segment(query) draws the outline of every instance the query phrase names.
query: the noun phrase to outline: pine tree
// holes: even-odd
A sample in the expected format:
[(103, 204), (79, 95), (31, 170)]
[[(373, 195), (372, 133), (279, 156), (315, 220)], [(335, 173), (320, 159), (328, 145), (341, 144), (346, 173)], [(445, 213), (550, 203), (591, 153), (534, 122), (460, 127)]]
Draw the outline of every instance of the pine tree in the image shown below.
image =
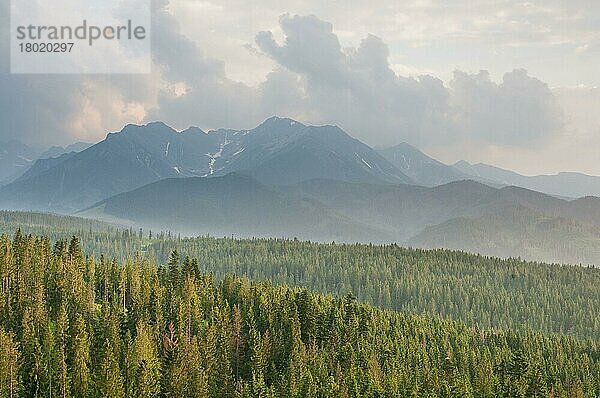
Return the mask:
[(23, 324), (22, 328), (23, 332), (21, 340), (23, 348), (23, 355), (22, 378), (24, 382), (24, 388), (26, 395), (35, 397), (42, 395), (42, 386), (46, 370), (41, 345), (37, 336), (33, 323), (33, 319), (29, 310), (26, 307), (23, 317)]
[[(185, 344), (183, 352), (183, 363), (186, 363), (184, 376), (185, 384), (182, 396), (193, 398), (201, 398), (215, 396), (210, 394), (208, 376), (202, 365), (202, 360), (203, 354), (200, 350), (200, 346), (197, 338), (195, 335), (190, 342)], [(220, 397), (227, 397), (230, 395), (224, 394), (219, 394)]]
[(168, 264), (169, 278), (172, 292), (180, 286), (180, 257), (178, 251), (174, 250), (171, 254)]
[(236, 383), (240, 378), (240, 374), (242, 358), (244, 347), (244, 340), (242, 334), (242, 317), (240, 307), (236, 303), (233, 310), (233, 334), (232, 338), (233, 352), (233, 370)]
[(297, 311), (294, 310), (291, 315), (290, 336), (290, 349), (288, 370), (289, 374), (289, 383), (290, 387), (289, 394), (290, 397), (300, 397), (302, 390), (302, 380), (307, 371), (305, 360), (306, 354), (304, 344), (301, 338), (301, 329)]
[(195, 277), (195, 272), (192, 260), (189, 256), (186, 256), (183, 262), (182, 273), (183, 278), (194, 277)]
[(56, 324), (57, 334), (57, 370), (56, 368), (57, 375), (58, 393), (60, 398), (67, 398), (71, 397), (71, 380), (67, 364), (67, 344), (69, 337), (69, 331), (68, 316), (66, 308), (63, 302), (60, 307), (58, 312)]
[(162, 377), (163, 381), (162, 386), (164, 396), (173, 397), (183, 396), (186, 384), (185, 379), (187, 375), (186, 368), (188, 364), (182, 356), (180, 351), (180, 342), (177, 336), (173, 322), (170, 322), (166, 332), (164, 334), (162, 344)]

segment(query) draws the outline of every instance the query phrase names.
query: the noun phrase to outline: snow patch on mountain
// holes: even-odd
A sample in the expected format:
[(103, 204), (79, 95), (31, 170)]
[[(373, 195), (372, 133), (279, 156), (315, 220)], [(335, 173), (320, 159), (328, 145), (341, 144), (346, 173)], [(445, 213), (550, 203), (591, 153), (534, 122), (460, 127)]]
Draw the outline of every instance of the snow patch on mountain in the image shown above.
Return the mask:
[(239, 150), (232, 154), (232, 157), (234, 157), (240, 154), (245, 151), (246, 148), (241, 148), (243, 149)]
[(209, 153), (205, 154), (209, 157), (209, 173), (206, 174), (201, 177), (207, 177), (214, 174), (216, 170), (215, 169), (215, 164), (217, 160), (218, 159), (222, 157), (224, 148), (232, 142), (228, 139), (228, 137), (226, 133), (224, 141), (220, 144), (219, 149), (216, 153), (210, 154), (212, 153)]

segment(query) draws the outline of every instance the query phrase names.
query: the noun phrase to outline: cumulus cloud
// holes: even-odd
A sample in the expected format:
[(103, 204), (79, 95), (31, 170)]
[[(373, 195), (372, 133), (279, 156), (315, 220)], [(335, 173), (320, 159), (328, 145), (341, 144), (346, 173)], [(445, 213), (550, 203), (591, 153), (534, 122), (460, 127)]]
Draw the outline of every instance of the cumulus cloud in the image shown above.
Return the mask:
[(277, 43), (271, 32), (262, 32), (257, 35), (256, 42), (260, 49), (280, 65), (300, 77), (294, 81), (302, 84), (303, 102), (301, 109), (305, 109), (318, 122), (338, 123), (357, 137), (373, 144), (387, 144), (403, 138), (418, 142), (432, 126), (442, 127), (439, 117), (445, 113), (447, 91), (440, 80), (429, 76), (414, 78), (400, 77), (393, 72), (389, 63), (389, 49), (381, 39), (371, 35), (367, 36), (356, 48), (342, 49), (338, 38), (334, 32), (332, 25), (313, 16), (291, 16), (285, 15), (279, 21), (285, 37), (282, 44)]
[[(551, 91), (545, 83), (529, 76), (521, 69), (505, 74), (501, 84), (494, 83), (486, 71), (474, 75), (457, 71), (448, 88), (439, 79), (426, 75), (415, 78), (400, 77), (390, 67), (388, 46), (379, 38), (369, 34), (358, 47), (342, 49), (332, 25), (313, 16), (285, 16), (279, 20), (285, 37), (282, 43), (277, 43), (272, 32), (260, 32), (256, 38), (257, 46), (282, 67), (299, 76), (294, 82), (302, 84), (304, 103), (300, 108), (309, 110), (310, 114), (319, 121), (334, 121), (349, 129), (356, 136), (374, 145), (388, 145), (405, 140), (420, 145), (428, 145), (455, 139), (475, 140), (482, 143), (510, 146), (537, 144), (552, 137), (561, 127), (560, 110)], [(289, 77), (276, 91), (289, 87)]]

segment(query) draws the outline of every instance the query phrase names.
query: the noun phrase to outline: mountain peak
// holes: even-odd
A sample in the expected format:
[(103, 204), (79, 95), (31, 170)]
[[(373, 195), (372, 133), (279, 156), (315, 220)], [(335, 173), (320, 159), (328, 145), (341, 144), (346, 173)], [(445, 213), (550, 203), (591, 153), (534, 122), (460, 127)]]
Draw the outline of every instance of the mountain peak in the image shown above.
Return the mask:
[(274, 116), (272, 116), (259, 125), (257, 128), (266, 127), (270, 128), (275, 127), (291, 126), (306, 127), (301, 123), (289, 118)]
[(454, 167), (471, 167), (472, 165), (466, 161), (464, 160), (460, 160), (453, 164)]
[(165, 123), (161, 121), (154, 121), (144, 124), (138, 124), (130, 123), (124, 126), (119, 133), (126, 133), (134, 131), (138, 131), (143, 129), (160, 130), (171, 130), (177, 132), (173, 128), (169, 126)]
[(385, 154), (386, 157), (393, 157), (399, 159), (404, 163), (408, 163), (402, 167), (409, 167), (409, 163), (419, 162), (420, 163), (431, 163), (441, 165), (443, 164), (427, 155), (422, 151), (414, 146), (406, 142), (402, 142), (390, 148), (381, 150), (380, 152)]
[(194, 126), (191, 126), (186, 129), (182, 131), (181, 130), (181, 134), (206, 134), (206, 132), (198, 127)]
[(161, 121), (151, 121), (153, 122), (148, 122), (145, 126), (145, 127), (154, 128), (164, 128), (173, 129), (165, 123)]
[(406, 142), (402, 142), (398, 144), (390, 148), (390, 149), (399, 150), (421, 152), (421, 151), (412, 145)]
[(159, 121), (154, 121), (143, 125), (130, 123), (126, 125), (118, 132), (108, 134), (106, 139), (114, 138), (139, 137), (162, 136), (165, 134), (169, 135), (174, 134), (178, 134), (178, 132), (174, 129), (163, 122)]
[(395, 146), (379, 151), (382, 155), (403, 172), (421, 185), (433, 187), (454, 181), (466, 180), (466, 176), (453, 167), (447, 165), (429, 156), (410, 144), (403, 142)]

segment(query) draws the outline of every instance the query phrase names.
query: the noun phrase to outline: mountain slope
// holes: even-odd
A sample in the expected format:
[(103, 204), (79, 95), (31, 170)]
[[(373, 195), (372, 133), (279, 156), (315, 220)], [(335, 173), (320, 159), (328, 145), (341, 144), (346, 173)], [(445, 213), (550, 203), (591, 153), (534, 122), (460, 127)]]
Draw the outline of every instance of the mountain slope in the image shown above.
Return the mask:
[(548, 175), (526, 176), (507, 170), (481, 163), (477, 164), (470, 164), (464, 161), (452, 165), (463, 173), (472, 177), (483, 178), (495, 181), (503, 185), (513, 185), (553, 195), (569, 198), (578, 198), (586, 196), (600, 196), (600, 177), (571, 172), (563, 172), (553, 175)]
[(148, 226), (190, 233), (234, 234), (245, 236), (290, 236), (326, 241), (398, 242), (422, 247), (446, 247), (499, 256), (514, 255), (536, 260), (571, 262), (600, 263), (600, 218), (583, 219), (583, 214), (600, 214), (600, 200), (588, 199), (579, 203), (570, 202), (537, 192), (517, 187), (494, 188), (474, 181), (459, 181), (431, 188), (408, 185), (391, 185), (356, 183), (319, 179), (305, 181), (294, 186), (265, 186), (249, 177), (231, 174), (223, 177), (175, 179), (162, 181), (108, 199), (81, 214), (90, 217), (112, 220), (125, 219)]
[(92, 143), (80, 142), (76, 142), (65, 147), (59, 146), (53, 146), (44, 152), (40, 156), (39, 154), (39, 159), (44, 159), (55, 158), (71, 152), (80, 152), (92, 146)]
[(7, 207), (20, 209), (49, 210), (60, 212), (69, 212), (86, 207), (106, 197), (122, 192), (165, 178), (181, 176), (189, 176), (207, 172), (206, 154), (218, 145), (218, 136), (209, 136), (198, 129), (190, 129), (180, 133), (161, 123), (152, 123), (145, 126), (128, 125), (121, 132), (109, 134), (106, 139), (82, 152), (64, 155), (60, 158), (42, 162), (40, 168), (8, 185), (0, 191), (0, 203)]
[(392, 239), (385, 233), (339, 216), (315, 202), (289, 196), (265, 186), (250, 177), (232, 173), (223, 177), (203, 178), (167, 179), (153, 183), (130, 192), (120, 194), (106, 200), (79, 214), (87, 217), (127, 219), (148, 227), (175, 230), (193, 234), (296, 237), (307, 239), (362, 241)]
[[(404, 241), (428, 226), (461, 216), (485, 213), (477, 207), (492, 201), (496, 189), (471, 181), (462, 181), (434, 188), (406, 185), (390, 185), (355, 183), (322, 179), (306, 181), (294, 186), (267, 187), (250, 178), (232, 174), (221, 177), (166, 180), (145, 186), (134, 191), (111, 197), (82, 214), (92, 217), (115, 217), (176, 230), (193, 231), (195, 226), (202, 227), (202, 231), (211, 232), (209, 226), (220, 232), (225, 227), (232, 234), (282, 236), (282, 226), (295, 232), (295, 236), (304, 236), (310, 239), (334, 239), (348, 241), (354, 240), (383, 242)], [(320, 232), (318, 226), (322, 224), (318, 218), (331, 218), (349, 220), (351, 225), (348, 231), (340, 225), (335, 237)], [(366, 230), (357, 235), (354, 228), (357, 224)]]
[(515, 257), (538, 261), (579, 264), (600, 264), (600, 228), (584, 225), (568, 218), (552, 217), (523, 206), (512, 206), (493, 213), (474, 218), (463, 217), (449, 220), (438, 225), (428, 227), (408, 241), (409, 246), (425, 248), (447, 248), (479, 253), (502, 258)]
[(350, 136), (338, 127), (332, 126), (307, 126), (293, 120), (285, 118), (271, 117), (253, 130), (243, 131), (219, 130), (215, 132), (226, 135), (226, 143), (215, 159), (213, 175), (224, 175), (230, 172), (243, 172), (266, 184), (281, 185), (289, 185), (310, 179), (321, 178), (353, 182), (371, 182), (397, 184), (414, 182), (371, 148)]
[[(454, 182), (431, 188), (415, 186), (378, 186), (366, 184), (352, 184), (322, 180), (303, 183), (296, 188), (297, 194), (312, 198), (335, 210), (340, 214), (358, 221), (393, 233), (397, 240), (405, 241), (429, 226), (434, 226), (449, 220), (462, 217), (475, 218), (490, 214), (495, 214), (507, 208), (518, 206), (529, 209), (533, 212), (546, 214), (550, 217), (562, 217), (577, 220), (575, 214), (581, 214), (581, 210), (573, 209), (573, 203), (541, 193), (517, 187), (494, 188), (478, 182), (467, 180)], [(597, 208), (600, 212), (600, 202)]]
[(394, 236), (396, 241), (405, 241), (428, 225), (434, 225), (459, 215), (467, 214), (488, 197), (495, 189), (482, 184), (471, 181), (461, 181), (433, 188), (405, 185), (389, 186), (349, 183), (325, 180), (316, 180), (303, 183), (294, 188), (296, 194), (316, 200), (343, 215), (356, 220), (361, 223), (373, 226), (387, 231)]
[(436, 186), (459, 180), (472, 179), (472, 176), (463, 173), (451, 166), (446, 165), (428, 156), (424, 153), (416, 148), (406, 143), (402, 143), (393, 147), (380, 150), (378, 152), (404, 173), (419, 184), (425, 186)]
[(31, 147), (15, 140), (12, 140), (7, 142), (0, 142), (0, 186), (10, 183), (24, 173), (33, 163), (38, 157), (41, 151), (37, 148)]

